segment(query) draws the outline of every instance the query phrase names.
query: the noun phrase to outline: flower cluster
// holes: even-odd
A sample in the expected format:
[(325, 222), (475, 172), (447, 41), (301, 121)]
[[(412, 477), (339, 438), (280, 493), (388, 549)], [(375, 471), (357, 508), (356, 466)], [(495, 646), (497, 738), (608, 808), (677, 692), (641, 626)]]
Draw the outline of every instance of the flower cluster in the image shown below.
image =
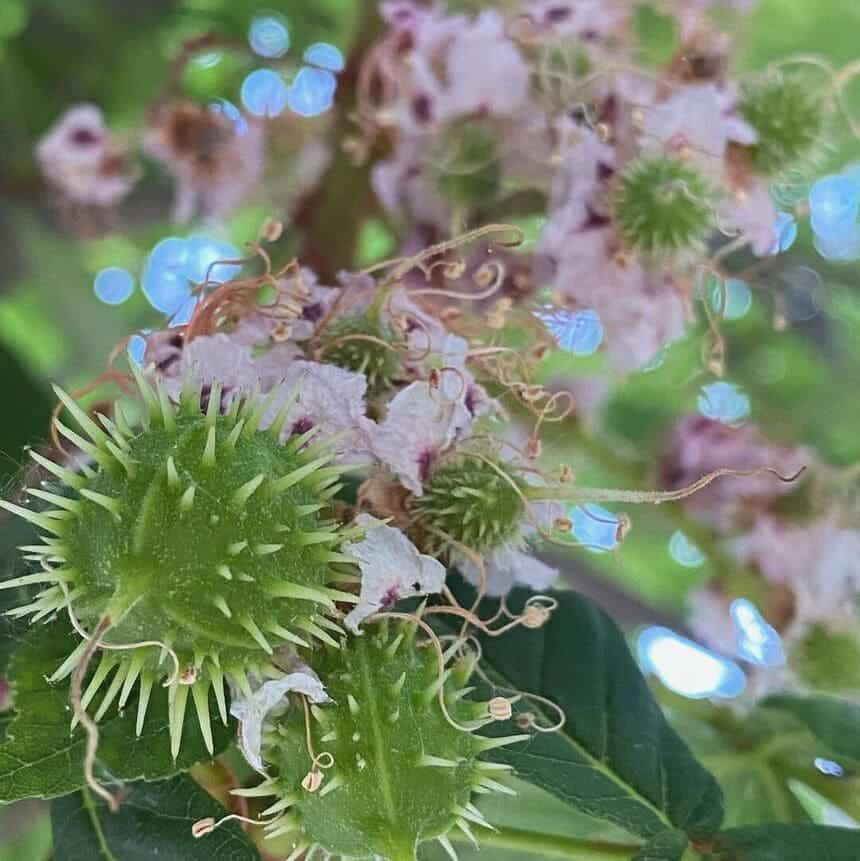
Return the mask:
[[(859, 692), (854, 670), (858, 648), (856, 607), (860, 589), (860, 536), (845, 497), (846, 476), (833, 476), (809, 449), (777, 445), (750, 424), (735, 428), (700, 417), (687, 417), (677, 425), (660, 472), (664, 487), (679, 486), (717, 464), (742, 471), (771, 466), (778, 474), (757, 472), (728, 486), (716, 483), (685, 502), (690, 515), (714, 529), (732, 563), (732, 574), (697, 590), (690, 596), (691, 628), (700, 640), (724, 654), (747, 662), (751, 672), (750, 693), (754, 698), (787, 686), (803, 690), (820, 690), (853, 697)], [(763, 609), (772, 626), (754, 608), (755, 616), (737, 608), (749, 605)], [(785, 482), (785, 477), (796, 478), (802, 469), (807, 472), (802, 482)], [(845, 655), (845, 662), (832, 659), (835, 651)]]
[[(256, 68), (245, 77), (238, 92), (242, 108), (222, 96), (207, 103), (191, 100), (177, 92), (184, 72), (196, 63), (217, 64), (223, 59), (218, 48), (243, 49), (237, 44), (222, 45), (220, 38), (210, 33), (184, 43), (165, 87), (138, 128), (131, 130), (122, 143), (107, 132), (101, 110), (93, 105), (72, 106), (39, 141), (36, 154), (42, 174), (64, 203), (104, 211), (116, 207), (131, 191), (142, 174), (133, 146), (141, 150), (139, 155), (156, 163), (174, 181), (173, 221), (182, 224), (197, 218), (220, 220), (236, 212), (258, 192), (268, 162), (267, 131), (273, 131), (281, 149), (293, 155), (296, 170), (288, 176), (284, 193), (294, 201), (312, 187), (330, 160), (330, 151), (318, 135), (308, 140), (301, 121), (322, 115), (331, 109), (337, 87), (337, 76), (344, 68), (343, 56), (335, 46), (321, 41), (306, 47), (300, 64), (285, 56), (291, 44), (286, 20), (273, 12), (255, 16), (248, 31), (248, 54), (285, 68)], [(275, 184), (284, 186), (282, 176)]]
[(633, 28), (629, 3), (526, 2), (472, 16), (400, 0), (381, 5), (388, 30), (368, 61), (361, 125), (366, 135), (390, 141), (390, 155), (373, 166), (374, 187), (383, 206), (423, 238), (509, 212), (540, 217), (543, 223), (526, 272), (519, 272), (520, 293), (551, 285), (554, 306), (598, 315), (612, 366), (627, 371), (646, 366), (665, 345), (682, 335), (694, 314), (696, 272), (719, 268), (706, 253), (707, 243), (717, 237), (730, 237), (732, 250), (747, 247), (757, 256), (769, 255), (788, 247), (789, 214), (780, 216), (768, 190), (775, 176), (810, 162), (820, 144), (826, 120), (818, 93), (805, 79), (775, 71), (740, 83), (728, 79), (729, 40), (708, 22), (706, 3), (679, 4), (680, 40), (672, 60), (660, 69), (637, 66), (635, 40), (618, 38)]
[(38, 144), (36, 155), (46, 179), (54, 189), (75, 204), (102, 207), (112, 206), (125, 197), (133, 187), (135, 176), (130, 172), (127, 155), (123, 145), (112, 137), (106, 128), (101, 110), (93, 105), (84, 104), (71, 107), (44, 136)]
[[(228, 688), (244, 756), (267, 780), (252, 792), (277, 796), (269, 825), (273, 835), (298, 826), (304, 847), (411, 857), (416, 844), (435, 837), (448, 847), (447, 830), (487, 824), (470, 801), (473, 791), (506, 790), (480, 758), (481, 752), (529, 737), (474, 737), (483, 725), (511, 717), (511, 708), (463, 699), (475, 662), (466, 631), (493, 625), (453, 600), (446, 579), (454, 568), (473, 581), (480, 595), (505, 595), (516, 581), (543, 590), (558, 573), (533, 555), (534, 539), (570, 530), (556, 501), (575, 490), (540, 473), (534, 443), (523, 451), (504, 435), (498, 356), (511, 352), (464, 336), (476, 323), (464, 295), (458, 315), (447, 314), (403, 282), (407, 273), (445, 263), (459, 279), (460, 262), (441, 256), (459, 243), (513, 230), (493, 228), (382, 266), (383, 274), (343, 273), (337, 286), (325, 286), (295, 262), (278, 272), (198, 284), (188, 322), (148, 336), (141, 369), (131, 362), (142, 414), (138, 421), (123, 406), (91, 416), (65, 391), (55, 390), (79, 430), (56, 420), (56, 431), (80, 452), (79, 471), (33, 452), (33, 458), (60, 483), (27, 491), (48, 510), (1, 503), (43, 531), (43, 543), (27, 548), (43, 571), (2, 582), (3, 589), (37, 584), (41, 591), (12, 612), (38, 621), (64, 610), (82, 639), (52, 675), (53, 684), (71, 676), (74, 718), (98, 733), (86, 710), (96, 701), (95, 722), (138, 690), (136, 730), (142, 734), (155, 682), (168, 686), (169, 745), (175, 759), (182, 747), (190, 701), (205, 745), (213, 752), (212, 708), (226, 721)], [(391, 771), (430, 768), (427, 779), (403, 783), (396, 832), (363, 819), (351, 798), (380, 790), (363, 736), (385, 732), (413, 739), (413, 747), (390, 743)], [(519, 616), (508, 613), (502, 627), (540, 627), (548, 620), (554, 601), (536, 596)], [(467, 625), (460, 635), (438, 632), (423, 619), (451, 615)], [(500, 283), (500, 264), (475, 273), (475, 296)], [(525, 404), (549, 397), (525, 377), (514, 387)], [(103, 650), (87, 687), (74, 693), (98, 642)], [(436, 595), (430, 608), (394, 610), (399, 601)], [(352, 843), (330, 829), (331, 818), (354, 822)], [(378, 723), (375, 695), (388, 690), (387, 723)], [(93, 790), (113, 800), (95, 778), (91, 758), (86, 766)], [(409, 792), (422, 796), (420, 818)], [(309, 707), (322, 729), (310, 727)], [(404, 844), (388, 845), (393, 832)]]
[[(392, 518), (421, 548), (458, 561), (460, 569), (494, 595), (506, 592), (515, 579), (539, 589), (551, 585), (557, 573), (528, 554), (527, 541), (542, 529), (551, 529), (562, 510), (532, 500), (541, 498), (530, 457), (493, 428), (505, 414), (503, 404), (487, 390), (500, 384), (495, 359), (512, 352), (468, 340), (471, 314), (461, 307), (433, 308), (433, 289), (410, 289), (402, 280), (410, 269), (440, 262), (441, 251), (431, 248), (378, 281), (368, 274), (342, 273), (337, 286), (323, 286), (309, 269), (293, 265), (268, 279), (276, 294), (265, 306), (255, 301), (262, 284), (254, 279), (229, 281), (201, 298), (187, 327), (150, 334), (142, 363), (176, 400), (189, 377), (206, 392), (219, 385), (222, 410), (250, 394), (272, 395), (260, 425), (266, 428), (289, 398), (293, 401), (284, 424), (283, 439), (312, 431), (333, 439), (338, 461), (366, 472), (358, 493), (359, 507), (378, 517)], [(498, 288), (504, 269), (493, 261), (474, 274), (473, 294), (482, 295), (481, 285)], [(372, 588), (392, 602), (401, 588), (395, 581)], [(456, 315), (457, 330), (442, 320)], [(524, 377), (519, 384), (524, 392), (529, 381)], [(463, 283), (455, 264), (456, 283)]]
[[(482, 760), (483, 753), (530, 737), (478, 735), (485, 726), (511, 720), (520, 690), (485, 702), (469, 696), (472, 675), (485, 682), (474, 635), (545, 626), (560, 602), (545, 594), (562, 578), (544, 552), (548, 543), (608, 552), (622, 544), (632, 521), (602, 504), (674, 503), (679, 523), (670, 551), (687, 568), (711, 561), (717, 577), (690, 595), (690, 628), (711, 649), (749, 665), (754, 697), (785, 686), (860, 697), (856, 606), (860, 588), (860, 538), (843, 485), (809, 448), (778, 443), (747, 422), (751, 398), (723, 376), (729, 359), (721, 324), (743, 316), (752, 301), (749, 286), (797, 237), (796, 217), (809, 211), (818, 251), (836, 261), (859, 256), (857, 169), (821, 179), (780, 212), (773, 188), (814, 168), (838, 96), (792, 65), (733, 81), (729, 74), (730, 38), (714, 27), (709, 0), (667, 2), (660, 7), (677, 25), (671, 55), (645, 66), (632, 4), (619, 0), (512, 0), (476, 11), (470, 5), (383, 0), (381, 34), (351, 71), (357, 94), (352, 134), (335, 148), (300, 134), (288, 116), (314, 117), (331, 107), (344, 59), (326, 42), (308, 47), (290, 86), (272, 67), (290, 48), (285, 22), (273, 15), (251, 29), (249, 44), (270, 66), (250, 72), (241, 86), (243, 112), (227, 101), (196, 104), (170, 89), (149, 110), (139, 147), (174, 180), (174, 221), (222, 221), (260, 191), (270, 153), (279, 146), (296, 156), (282, 213), (313, 187), (329, 159), (373, 158), (366, 193), (400, 231), (397, 257), (333, 274), (317, 259), (277, 266), (284, 223), (270, 218), (244, 256), (231, 243), (202, 234), (162, 239), (145, 259), (141, 288), (166, 325), (136, 334), (129, 375), (112, 369), (105, 377), (123, 390), (119, 402), (90, 412), (59, 388), (57, 394), (76, 429), (55, 417), (56, 458), (32, 454), (49, 479), (2, 506), (39, 528), (43, 542), (24, 548), (41, 570), (0, 584), (29, 591), (11, 615), (52, 622), (66, 612), (79, 640), (49, 682), (70, 678), (72, 713), (91, 736), (84, 772), (92, 790), (113, 801), (93, 770), (99, 720), (138, 691), (136, 732), (144, 732), (154, 685), (166, 686), (170, 750), (175, 761), (186, 741), (190, 702), (206, 749), (215, 752), (212, 717), (239, 722), (239, 748), (262, 782), (236, 794), (275, 799), (262, 813), (267, 836), (295, 835), (290, 861), (311, 852), (406, 861), (429, 839), (456, 857), (448, 832), (486, 825), (472, 794), (507, 791), (504, 766)], [(703, 330), (697, 415), (683, 415), (669, 431), (652, 490), (582, 487), (568, 464), (543, 456), (548, 424), (594, 427), (612, 380), (657, 367), (666, 348), (700, 324)], [(127, 149), (107, 132), (98, 108), (79, 105), (45, 136), (36, 153), (47, 181), (70, 202), (104, 209), (118, 204), (135, 183)], [(519, 585), (535, 592), (515, 614), (504, 600)], [(528, 711), (515, 722), (522, 730), (551, 732)], [(104, 296), (131, 294), (126, 280), (102, 284)], [(486, 596), (501, 599), (492, 619), (479, 615)], [(477, 599), (462, 607), (455, 594), (470, 583)], [(297, 217), (286, 233), (296, 244), (305, 225)], [(217, 825), (208, 819), (194, 825), (199, 838)]]

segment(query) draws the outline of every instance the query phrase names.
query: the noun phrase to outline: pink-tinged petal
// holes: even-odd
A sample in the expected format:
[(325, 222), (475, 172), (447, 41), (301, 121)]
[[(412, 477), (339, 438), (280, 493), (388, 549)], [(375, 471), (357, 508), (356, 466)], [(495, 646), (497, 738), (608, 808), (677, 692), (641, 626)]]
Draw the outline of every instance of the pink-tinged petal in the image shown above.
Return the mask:
[(396, 475), (407, 489), (420, 496), (423, 492), (422, 483), (427, 477), (436, 457), (457, 440), (466, 436), (471, 428), (473, 418), (461, 399), (454, 401), (446, 400), (440, 391), (433, 390), (427, 382), (419, 381), (411, 384), (396, 395), (390, 403), (386, 419), (371, 432), (371, 446), (373, 454)]
[(778, 216), (776, 207), (765, 183), (756, 182), (752, 187), (727, 198), (718, 210), (719, 223), (724, 231), (737, 233), (745, 238), (756, 255), (765, 256), (771, 253), (778, 238), (776, 228)]
[[(484, 558), (486, 573), (485, 589), (488, 596), (495, 597), (505, 595), (516, 585), (524, 585), (536, 591), (547, 589), (558, 579), (558, 571), (528, 553), (508, 545), (504, 546), (488, 554)], [(457, 555), (456, 566), (470, 582), (479, 587), (481, 586), (481, 571), (469, 557)]]
[(399, 530), (368, 514), (359, 514), (356, 523), (367, 530), (362, 541), (345, 543), (343, 553), (356, 559), (361, 572), (360, 601), (345, 619), (345, 624), (355, 633), (359, 633), (359, 627), (363, 620), (379, 610), (388, 608), (401, 598), (439, 593), (447, 575), (444, 566), (434, 558), (419, 552), (412, 542)]
[(245, 758), (252, 767), (260, 773), (265, 774), (261, 756), (262, 740), (265, 721), (272, 711), (279, 710), (288, 705), (287, 693), (292, 692), (299, 693), (307, 697), (310, 702), (317, 704), (331, 702), (321, 681), (314, 671), (307, 667), (277, 679), (265, 681), (253, 690), (251, 698), (246, 698), (234, 689), (229, 711), (239, 722), (239, 746)]
[(116, 204), (129, 193), (134, 184), (135, 179), (126, 162), (125, 153), (112, 139), (105, 125), (101, 110), (96, 105), (82, 104), (68, 109), (42, 137), (36, 146), (36, 156), (45, 179), (68, 199), (74, 203), (107, 207)]
[[(680, 488), (717, 469), (726, 467), (741, 470), (752, 470), (764, 467), (774, 468), (787, 476), (815, 462), (812, 452), (802, 447), (783, 446), (770, 441), (752, 424), (735, 427), (700, 416), (687, 416), (678, 423), (668, 441), (665, 457), (660, 465), (661, 484), (667, 489)], [(764, 472), (753, 476), (724, 478), (716, 481), (684, 502), (685, 506), (697, 516), (709, 522), (728, 527), (746, 511), (763, 509), (778, 497), (792, 492), (798, 485), (782, 482), (773, 474)]]
[(299, 386), (296, 404), (289, 413), (284, 433), (289, 434), (300, 424), (306, 429), (310, 427), (319, 427), (322, 433), (321, 439), (338, 434), (343, 434), (337, 444), (337, 451), (353, 453), (368, 451), (367, 432), (374, 425), (365, 415), (365, 396), (368, 383), (364, 375), (332, 365), (306, 361), (293, 361), (288, 367), (281, 383), (282, 396), (274, 401), (264, 423), (272, 421), (289, 395)]

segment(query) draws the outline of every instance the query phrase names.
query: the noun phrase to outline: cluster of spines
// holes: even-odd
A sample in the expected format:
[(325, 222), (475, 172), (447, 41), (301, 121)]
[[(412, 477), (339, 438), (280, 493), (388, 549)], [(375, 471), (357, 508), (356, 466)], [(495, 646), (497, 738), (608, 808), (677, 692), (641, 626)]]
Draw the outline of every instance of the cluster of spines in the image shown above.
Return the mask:
[[(435, 715), (435, 721), (445, 721), (438, 699), (443, 690), (447, 709), (457, 717), (457, 732), (470, 738), (469, 754), (425, 747), (423, 743), (408, 766), (417, 772), (424, 769), (440, 769), (452, 775), (459, 770), (467, 799), (440, 798), (450, 821), (448, 831), (429, 837), (438, 841), (454, 861), (458, 857), (448, 834), (451, 827), (459, 829), (477, 848), (478, 842), (472, 827), (493, 828), (468, 796), (494, 793), (517, 794), (503, 782), (511, 767), (478, 759), (481, 753), (528, 739), (525, 734), (493, 738), (473, 734), (496, 719), (490, 713), (489, 704), (465, 699), (475, 688), (466, 686), (477, 659), (472, 654), (444, 670), (418, 691), (410, 690), (411, 676), (405, 668), (394, 681), (380, 686), (366, 703), (355, 693), (338, 692), (335, 700), (339, 706), (310, 706), (315, 749), (336, 748), (335, 764), (318, 786), (296, 785), (296, 781), (279, 774), (252, 788), (234, 790), (234, 794), (246, 797), (274, 796), (278, 799), (261, 813), (271, 818), (265, 828), (270, 840), (289, 834), (299, 836), (287, 861), (296, 861), (303, 853), (319, 850), (346, 859), (351, 857), (334, 847), (324, 845), (304, 829), (302, 806), (314, 792), (319, 799), (330, 797), (349, 784), (351, 771), (342, 762), (355, 763), (360, 772), (367, 768), (372, 755), (362, 756), (363, 733), (374, 733), (373, 721), (379, 722), (382, 733), (396, 734), (405, 708), (415, 708)], [(390, 633), (387, 621), (382, 623), (379, 633), (372, 637), (374, 647), (380, 649), (377, 666), (392, 664), (402, 655), (417, 648), (438, 671), (435, 654), (427, 642), (415, 643), (416, 623), (397, 624)], [(306, 731), (298, 705), (293, 703), (282, 721), (268, 730), (264, 738), (264, 750), (276, 763), (276, 752), (286, 741), (303, 745)], [(334, 669), (328, 660), (326, 678), (350, 686), (355, 680), (355, 671)], [(386, 744), (389, 755), (404, 748), (405, 744)], [(375, 857), (401, 861), (380, 850)]]
[(327, 363), (366, 375), (369, 393), (377, 394), (389, 387), (402, 371), (402, 364), (397, 344), (398, 339), (392, 327), (374, 318), (369, 314), (357, 314), (342, 318), (331, 326), (327, 332), (322, 348), (321, 359)]
[(667, 156), (645, 156), (633, 161), (618, 178), (613, 199), (613, 220), (624, 243), (631, 249), (649, 255), (671, 254), (686, 250), (694, 250), (701, 245), (712, 225), (713, 218), (707, 186), (701, 175), (691, 166), (680, 159)]
[(446, 546), (446, 538), (476, 551), (492, 550), (517, 536), (525, 508), (519, 479), (492, 457), (473, 457), (467, 455), (460, 460), (439, 466), (431, 475), (425, 486), (423, 495), (415, 500), (414, 505), (420, 516), (417, 523), (431, 526), (421, 541), (424, 547), (429, 550), (439, 550)]
[(755, 170), (767, 177), (773, 177), (802, 162), (815, 159), (825, 128), (825, 115), (821, 93), (800, 75), (771, 73), (747, 83), (743, 86), (738, 106), (739, 113), (756, 129), (757, 141), (745, 148)]
[(436, 183), (442, 194), (454, 203), (485, 205), (490, 202), (498, 195), (502, 179), (502, 169), (496, 137), (492, 129), (479, 119), (467, 119), (450, 127), (443, 136), (433, 155)]
[[(343, 632), (339, 625), (324, 614), (335, 611), (335, 601), (356, 602), (356, 595), (321, 585), (305, 585), (280, 578), (259, 587), (272, 598), (306, 602), (315, 608), (292, 622), (298, 633), (271, 619), (259, 624), (250, 615), (234, 619), (251, 639), (246, 661), (222, 668), (218, 651), (197, 651), (164, 664), (172, 643), (169, 629), (156, 640), (162, 647), (159, 661), (153, 659), (154, 640), (136, 649), (106, 651), (83, 696), (88, 705), (115, 669), (114, 676), (96, 713), (100, 718), (116, 698), (122, 709), (136, 684), (139, 689), (137, 731), (141, 733), (154, 681), (172, 676), (169, 694), (171, 748), (174, 758), (178, 753), (189, 690), (196, 708), (202, 734), (211, 752), (212, 742), (209, 709), (209, 687), (213, 688), (220, 716), (227, 721), (223, 676), (227, 671), (240, 690), (251, 694), (247, 673), (264, 670), (275, 647), (283, 642), (307, 648), (318, 641), (334, 648)], [(34, 585), (46, 586), (30, 603), (7, 611), (13, 617), (31, 616), (31, 622), (40, 621), (67, 607), (72, 615), (77, 602), (88, 595), (79, 573), (69, 562), (68, 525), (80, 516), (84, 502), (94, 503), (119, 524), (126, 515), (120, 498), (87, 487), (102, 472), (133, 479), (141, 466), (134, 456), (135, 433), (119, 404), (113, 420), (99, 413), (98, 423), (65, 392), (55, 387), (59, 399), (75, 419), (86, 438), (57, 420), (57, 431), (92, 461), (73, 471), (32, 450), (30, 456), (77, 497), (38, 488), (29, 489), (28, 494), (56, 507), (39, 512), (0, 499), (0, 505), (44, 531), (43, 544), (22, 546), (26, 560), (38, 562), (43, 570), (0, 583), (0, 589)], [(255, 435), (277, 392), (265, 398), (235, 399), (225, 419), (232, 430), (218, 442), (216, 427), (220, 411), (220, 385), (213, 385), (205, 415), (201, 415), (201, 388), (186, 383), (177, 409), (160, 383), (153, 388), (133, 367), (144, 407), (143, 427), (175, 431), (181, 415), (194, 416), (206, 424), (205, 442), (200, 455), (200, 469), (215, 469), (220, 455), (234, 451), (241, 437)], [(302, 465), (285, 475), (273, 478), (261, 473), (238, 487), (230, 500), (230, 516), (240, 517), (249, 500), (258, 493), (281, 494), (300, 483), (312, 489), (315, 503), (294, 506), (297, 516), (311, 516), (323, 510), (341, 486), (342, 467), (331, 465), (333, 455), (325, 443), (313, 445), (314, 431), (291, 438), (282, 449), (287, 456), (301, 454)], [(242, 554), (262, 557), (277, 554), (288, 540), (292, 547), (319, 546), (319, 559), (326, 564), (353, 563), (333, 546), (354, 535), (335, 522), (318, 520), (309, 532), (273, 523), (271, 542), (239, 540), (229, 545), (226, 560), (215, 569), (219, 579), (255, 582), (241, 567)], [(175, 498), (178, 517), (194, 508), (198, 485), (184, 477), (173, 457), (169, 455), (155, 481), (161, 481)], [(296, 397), (293, 392), (268, 430), (274, 441), (279, 440)], [(71, 675), (84, 650), (83, 640), (50, 678), (58, 681)], [(229, 621), (234, 613), (223, 595), (215, 590), (205, 598)], [(356, 575), (331, 569), (329, 581), (356, 582)], [(113, 616), (121, 616), (124, 608), (114, 608)], [(217, 526), (218, 516), (213, 514), (212, 525)]]

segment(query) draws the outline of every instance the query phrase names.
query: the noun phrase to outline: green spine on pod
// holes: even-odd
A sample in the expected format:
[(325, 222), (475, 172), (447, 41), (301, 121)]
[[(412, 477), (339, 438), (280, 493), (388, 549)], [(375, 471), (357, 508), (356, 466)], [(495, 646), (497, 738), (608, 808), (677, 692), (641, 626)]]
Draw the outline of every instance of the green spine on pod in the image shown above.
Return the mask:
[(648, 255), (667, 255), (700, 248), (713, 224), (712, 206), (709, 200), (709, 192), (704, 179), (695, 168), (676, 158), (661, 156), (647, 156), (635, 160), (620, 174), (613, 198), (613, 218), (621, 237), (627, 246), (633, 250)]
[[(475, 655), (462, 657), (440, 673), (438, 654), (428, 641), (416, 638), (416, 623), (409, 621), (387, 620), (368, 626), (363, 635), (343, 641), (341, 649), (325, 648), (308, 656), (333, 702), (310, 707), (307, 718), (315, 761), (308, 749), (305, 711), (294, 700), (264, 735), (263, 758), (270, 778), (259, 787), (235, 792), (242, 795), (275, 796), (277, 800), (262, 814), (276, 816), (267, 827), (269, 835), (297, 834), (291, 860), (314, 846), (347, 859), (380, 857), (393, 861), (413, 861), (418, 845), (437, 839), (453, 858), (457, 857), (448, 833), (454, 827), (475, 841), (474, 827), (490, 827), (472, 801), (474, 793), (514, 792), (503, 783), (509, 767), (480, 760), (481, 752), (528, 738), (523, 735), (492, 738), (477, 735), (475, 731), (493, 720), (487, 703), (470, 700), (468, 682), (475, 665)], [(439, 702), (442, 690), (448, 717)]]
[[(36, 621), (67, 605), (84, 630), (93, 631), (105, 616), (112, 623), (102, 640), (107, 644), (151, 644), (131, 649), (104, 651), (82, 699), (85, 708), (110, 679), (95, 716), (97, 721), (115, 701), (121, 709), (138, 685), (138, 733), (142, 727), (152, 686), (169, 680), (171, 749), (177, 756), (188, 699), (192, 699), (204, 738), (211, 751), (210, 687), (222, 719), (227, 720), (224, 678), (228, 674), (240, 689), (248, 690), (247, 674), (267, 670), (273, 650), (286, 643), (298, 646), (334, 642), (329, 630), (335, 601), (357, 602), (356, 596), (328, 587), (337, 577), (332, 566), (345, 560), (336, 552), (349, 533), (325, 515), (341, 474), (326, 443), (314, 444), (310, 434), (278, 442), (293, 399), (289, 397), (270, 428), (260, 431), (261, 422), (276, 397), (236, 399), (227, 415), (220, 415), (220, 386), (213, 386), (205, 412), (201, 412), (201, 389), (186, 385), (178, 406), (172, 403), (160, 383), (154, 388), (134, 369), (143, 402), (143, 427), (132, 428), (119, 408), (113, 420), (101, 415), (93, 419), (64, 391), (55, 389), (84, 435), (58, 423), (58, 431), (90, 459), (77, 473), (34, 452), (33, 458), (56, 477), (60, 485), (28, 492), (55, 507), (39, 513), (5, 501), (0, 505), (34, 523), (45, 533), (44, 544), (25, 548), (43, 564), (43, 572), (0, 583), (0, 589), (31, 581), (45, 586), (33, 602), (12, 612)], [(61, 679), (73, 671), (85, 645), (84, 640), (52, 678)]]
[(369, 393), (377, 394), (389, 387), (402, 371), (402, 364), (397, 345), (399, 339), (392, 327), (365, 314), (357, 314), (335, 321), (325, 332), (321, 347), (320, 360), (356, 372), (363, 373), (367, 379)]
[(742, 89), (737, 111), (755, 128), (757, 140), (746, 148), (755, 170), (767, 177), (772, 177), (804, 161), (815, 160), (825, 131), (826, 120), (824, 95), (801, 76), (778, 73), (771, 73), (746, 83)]
[(422, 543), (425, 547), (438, 550), (446, 546), (446, 537), (477, 552), (492, 550), (517, 537), (525, 509), (520, 480), (491, 456), (483, 457), (465, 455), (461, 458), (443, 464), (434, 470), (425, 485), (423, 495), (414, 501), (414, 507), (419, 516), (418, 523), (429, 527)]

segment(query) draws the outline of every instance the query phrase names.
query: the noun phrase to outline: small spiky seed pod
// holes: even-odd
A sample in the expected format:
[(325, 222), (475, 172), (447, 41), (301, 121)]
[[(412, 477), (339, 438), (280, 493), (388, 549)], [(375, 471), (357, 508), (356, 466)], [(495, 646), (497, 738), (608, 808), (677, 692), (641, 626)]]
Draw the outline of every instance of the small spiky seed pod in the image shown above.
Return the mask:
[(434, 170), (438, 189), (448, 199), (455, 203), (485, 205), (497, 196), (501, 184), (502, 170), (496, 138), (492, 130), (479, 120), (469, 119), (453, 125), (445, 133), (433, 154)]
[(825, 109), (822, 94), (799, 76), (773, 73), (744, 84), (738, 108), (740, 113), (754, 128), (759, 139), (747, 148), (754, 170), (767, 177), (772, 177), (803, 161), (814, 157), (822, 139), (825, 126)]
[(800, 641), (795, 644), (790, 653), (789, 665), (801, 680), (812, 689), (838, 695), (855, 695), (860, 692), (860, 641), (852, 631), (833, 631), (820, 624), (812, 627)]
[(447, 544), (444, 535), (477, 552), (495, 549), (517, 535), (525, 509), (520, 480), (505, 467), (490, 457), (476, 457), (467, 455), (458, 460), (446, 463), (434, 470), (425, 486), (423, 495), (414, 501), (419, 527), (430, 527), (420, 541), (425, 548), (439, 550)]
[(621, 237), (629, 248), (648, 255), (664, 255), (695, 249), (705, 240), (713, 222), (707, 186), (701, 175), (692, 167), (675, 158), (663, 156), (634, 159), (619, 178), (613, 198), (613, 218)]
[(369, 392), (376, 395), (389, 387), (402, 371), (401, 355), (396, 346), (398, 339), (393, 328), (362, 313), (342, 318), (327, 328), (321, 348), (321, 360), (355, 372), (363, 373), (367, 379)]
[[(356, 601), (355, 597), (327, 586), (336, 577), (331, 564), (350, 561), (336, 552), (348, 532), (323, 518), (341, 472), (326, 445), (308, 447), (308, 434), (281, 445), (279, 436), (291, 403), (290, 399), (267, 432), (258, 429), (270, 400), (236, 400), (228, 416), (219, 416), (220, 390), (213, 386), (206, 413), (201, 414), (201, 390), (188, 387), (176, 408), (160, 385), (155, 390), (136, 372), (145, 408), (144, 429), (133, 432), (118, 408), (115, 422), (100, 414), (101, 427), (65, 391), (55, 391), (89, 439), (57, 422), (58, 431), (89, 456), (94, 464), (77, 474), (33, 452), (33, 457), (61, 481), (55, 492), (34, 488), (28, 492), (56, 507), (40, 514), (4, 501), (2, 505), (47, 532), (43, 545), (25, 548), (43, 562), (43, 572), (0, 583), (3, 588), (31, 582), (47, 584), (33, 603), (14, 609), (13, 614), (41, 619), (68, 604), (82, 626), (92, 631), (105, 616), (112, 622), (102, 641), (108, 644), (150, 643), (145, 647), (105, 652), (83, 697), (84, 708), (112, 674), (96, 719), (118, 698), (120, 709), (139, 683), (137, 728), (141, 730), (153, 684), (170, 677), (170, 729), (172, 754), (178, 753), (188, 694), (192, 695), (205, 743), (212, 750), (208, 692), (212, 687), (222, 719), (226, 721), (224, 674), (248, 691), (247, 672), (267, 670), (273, 650), (284, 642), (307, 647), (313, 639), (332, 644), (328, 614), (337, 600)], [(56, 680), (71, 674), (84, 648), (84, 641), (52, 677)], [(163, 644), (179, 659), (176, 666), (153, 643)]]
[[(245, 795), (276, 795), (278, 800), (263, 813), (279, 816), (267, 826), (271, 837), (297, 831), (301, 835), (291, 860), (313, 845), (345, 858), (381, 857), (393, 861), (413, 861), (418, 844), (436, 839), (457, 859), (447, 833), (456, 826), (473, 840), (472, 825), (489, 827), (471, 800), (473, 792), (513, 792), (498, 780), (508, 767), (479, 760), (481, 752), (529, 738), (522, 735), (494, 738), (477, 736), (475, 730), (495, 720), (487, 703), (466, 699), (476, 656), (463, 657), (440, 674), (437, 652), (426, 641), (416, 642), (416, 623), (385, 620), (367, 628), (364, 635), (345, 642), (340, 650), (328, 648), (307, 656), (327, 687), (332, 704), (311, 707), (310, 734), (316, 762), (332, 757), (330, 768), (318, 769), (308, 750), (304, 710), (294, 703), (264, 736), (263, 758), (272, 777), (258, 788), (237, 791)], [(448, 721), (438, 699), (443, 690), (448, 714), (459, 727)]]

